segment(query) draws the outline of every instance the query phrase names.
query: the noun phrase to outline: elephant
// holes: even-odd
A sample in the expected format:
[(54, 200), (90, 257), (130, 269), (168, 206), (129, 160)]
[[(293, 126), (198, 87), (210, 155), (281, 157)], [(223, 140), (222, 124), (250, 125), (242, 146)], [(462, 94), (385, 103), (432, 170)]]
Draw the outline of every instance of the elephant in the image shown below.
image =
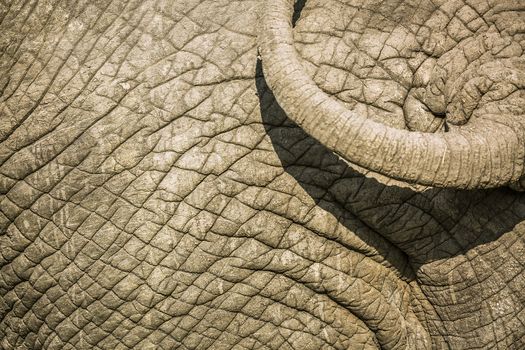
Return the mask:
[(525, 349), (525, 21), (525, 3), (520, 0), (178, 0), (12, 0), (0, 5), (0, 349)]

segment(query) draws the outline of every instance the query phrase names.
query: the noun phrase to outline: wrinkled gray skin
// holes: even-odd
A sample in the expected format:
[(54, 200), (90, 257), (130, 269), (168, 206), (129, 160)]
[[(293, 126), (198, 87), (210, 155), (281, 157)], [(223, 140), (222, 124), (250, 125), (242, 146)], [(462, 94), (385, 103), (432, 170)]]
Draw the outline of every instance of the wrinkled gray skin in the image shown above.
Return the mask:
[[(0, 5), (0, 264), (0, 348), (5, 349), (440, 349), (521, 349), (525, 347), (525, 196), (506, 187), (490, 190), (459, 191), (411, 185), (366, 172), (340, 159), (289, 120), (266, 85), (257, 56), (258, 14), (263, 1), (184, 0), (174, 1), (65, 1), (27, 0)], [(447, 62), (468, 59), (449, 52), (469, 45), (473, 66), (498, 58), (522, 59), (525, 46), (525, 4), (520, 0), (310, 1), (297, 4), (295, 40), (308, 71), (321, 88), (361, 114), (397, 128), (436, 131), (443, 127), (443, 101), (433, 100), (424, 93), (448, 82), (430, 83), (415, 73), (430, 56), (450, 80), (457, 73)], [(451, 121), (482, 110), (517, 114), (524, 105), (523, 90), (501, 89), (469, 102), (448, 101)], [(411, 113), (424, 101), (436, 113)], [(483, 69), (496, 75), (501, 65)]]

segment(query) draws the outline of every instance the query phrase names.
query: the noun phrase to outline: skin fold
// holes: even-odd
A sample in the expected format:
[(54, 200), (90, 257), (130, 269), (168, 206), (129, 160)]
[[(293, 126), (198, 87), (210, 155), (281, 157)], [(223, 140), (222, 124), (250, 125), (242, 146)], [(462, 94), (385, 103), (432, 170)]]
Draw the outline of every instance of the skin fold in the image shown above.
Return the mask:
[[(265, 1), (188, 0), (176, 1), (89, 1), (25, 0), (0, 5), (0, 349), (523, 349), (525, 345), (525, 197), (518, 182), (484, 188), (431, 187), (354, 162), (299, 124), (273, 87), (260, 43)], [(525, 7), (520, 1), (428, 0), (392, 0), (384, 1), (301, 1), (292, 4), (293, 44), (304, 73), (328, 96), (351, 113), (402, 133), (451, 134), (499, 123), (516, 128), (523, 124), (524, 92)], [(366, 146), (352, 152), (367, 154)]]

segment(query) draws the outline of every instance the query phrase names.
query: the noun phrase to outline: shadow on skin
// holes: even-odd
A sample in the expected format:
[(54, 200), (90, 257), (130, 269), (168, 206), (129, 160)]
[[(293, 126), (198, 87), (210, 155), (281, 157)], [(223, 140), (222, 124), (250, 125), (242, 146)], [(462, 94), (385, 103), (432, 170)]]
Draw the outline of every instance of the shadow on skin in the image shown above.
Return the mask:
[[(278, 105), (263, 76), (261, 62), (257, 61), (256, 67), (257, 87), (262, 121), (285, 171), (293, 177), (320, 207), (336, 216), (350, 230), (389, 259), (389, 253), (394, 245), (408, 256), (409, 263), (415, 272), (423, 264), (464, 254), (475, 247), (495, 241), (525, 219), (525, 195), (506, 188), (488, 190), (466, 191), (433, 188), (419, 192), (412, 189), (383, 184), (352, 169), (348, 164), (307, 134), (289, 119)], [(395, 266), (400, 267), (401, 262), (389, 261)], [(381, 237), (385, 238), (392, 246), (384, 243)]]
[(292, 19), (292, 26), (296, 27), (295, 26), (295, 25), (298, 19), (300, 18), (301, 12), (303, 9), (306, 3), (306, 0), (299, 0), (295, 2), (294, 7), (294, 13)]

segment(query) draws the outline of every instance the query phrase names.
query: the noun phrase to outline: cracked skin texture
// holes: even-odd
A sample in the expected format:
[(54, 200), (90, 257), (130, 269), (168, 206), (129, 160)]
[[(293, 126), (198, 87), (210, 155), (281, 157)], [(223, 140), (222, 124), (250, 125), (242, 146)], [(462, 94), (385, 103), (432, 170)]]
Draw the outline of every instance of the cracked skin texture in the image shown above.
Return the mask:
[[(346, 163), (295, 125), (280, 108), (266, 84), (257, 57), (258, 15), (262, 1), (26, 1), (0, 5), (0, 349), (522, 349), (525, 345), (525, 196), (506, 187), (488, 190), (438, 189), (400, 183)], [(307, 70), (322, 89), (363, 115), (397, 128), (434, 131), (464, 123), (487, 109), (501, 116), (523, 114), (523, 92), (518, 84), (469, 94), (461, 100), (453, 90), (470, 76), (458, 77), (457, 67), (484, 67), (488, 77), (523, 59), (525, 23), (521, 1), (391, 1), (311, 1), (297, 5), (296, 42)], [(466, 66), (459, 53), (471, 53), (472, 60)], [(489, 66), (496, 56), (503, 65)], [(421, 107), (428, 113), (411, 113)]]

